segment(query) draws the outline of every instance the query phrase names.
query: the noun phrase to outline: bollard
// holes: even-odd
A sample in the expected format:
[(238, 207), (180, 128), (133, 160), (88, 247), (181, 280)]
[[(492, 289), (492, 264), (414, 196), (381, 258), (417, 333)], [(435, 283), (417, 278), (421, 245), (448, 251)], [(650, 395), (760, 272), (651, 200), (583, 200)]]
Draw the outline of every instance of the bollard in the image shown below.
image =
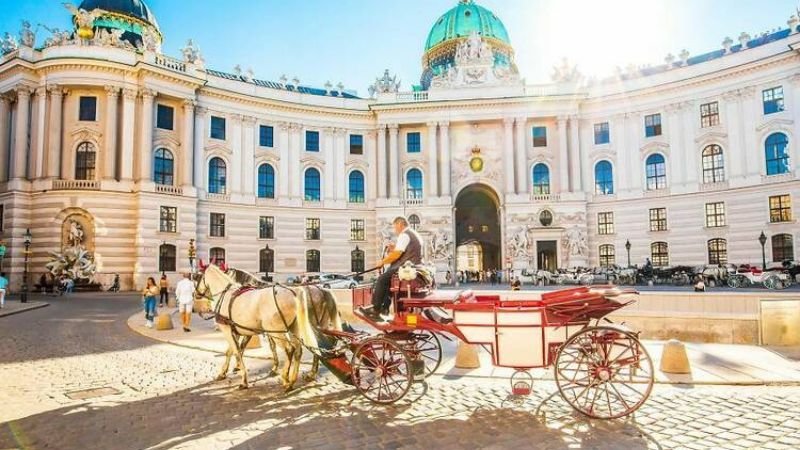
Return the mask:
[(691, 369), (686, 350), (685, 345), (681, 342), (675, 339), (670, 339), (664, 346), (661, 358), (660, 369), (663, 373), (682, 374), (687, 374), (691, 373)]
[(258, 335), (254, 335), (250, 340), (245, 348), (246, 349), (256, 349), (261, 347), (260, 338)]
[(172, 330), (173, 328), (172, 319), (170, 313), (160, 313), (156, 318), (155, 326), (156, 330), (162, 331), (167, 330)]
[(480, 367), (480, 362), (478, 357), (477, 348), (475, 345), (459, 342), (457, 348), (455, 367), (463, 369), (475, 369)]

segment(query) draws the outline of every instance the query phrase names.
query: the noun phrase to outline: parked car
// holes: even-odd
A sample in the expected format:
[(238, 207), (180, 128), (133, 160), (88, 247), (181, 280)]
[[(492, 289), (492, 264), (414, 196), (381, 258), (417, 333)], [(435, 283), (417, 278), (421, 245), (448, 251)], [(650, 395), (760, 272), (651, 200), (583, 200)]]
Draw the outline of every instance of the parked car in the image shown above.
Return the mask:
[(337, 274), (319, 274), (319, 285), (324, 288), (337, 289), (353, 289), (359, 284), (352, 278)]

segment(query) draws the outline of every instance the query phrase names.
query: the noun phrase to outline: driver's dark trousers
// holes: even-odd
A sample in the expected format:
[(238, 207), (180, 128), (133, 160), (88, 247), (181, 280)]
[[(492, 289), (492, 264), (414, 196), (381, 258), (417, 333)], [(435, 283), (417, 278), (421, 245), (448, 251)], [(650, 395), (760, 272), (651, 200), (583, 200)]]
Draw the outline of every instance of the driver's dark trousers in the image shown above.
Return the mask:
[(391, 267), (381, 274), (377, 279), (373, 287), (372, 303), (374, 311), (381, 313), (388, 313), (391, 305), (391, 298), (389, 294), (390, 285), (392, 277), (398, 270), (399, 267)]

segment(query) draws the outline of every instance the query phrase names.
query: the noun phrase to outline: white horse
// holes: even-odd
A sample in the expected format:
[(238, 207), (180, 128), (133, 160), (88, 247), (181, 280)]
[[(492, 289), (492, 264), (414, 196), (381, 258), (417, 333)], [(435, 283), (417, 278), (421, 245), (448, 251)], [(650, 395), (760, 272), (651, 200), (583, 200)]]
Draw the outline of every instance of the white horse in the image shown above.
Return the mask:
[[(216, 380), (225, 379), (229, 370), (231, 356), (236, 355), (237, 366), (241, 368), (242, 379), (239, 388), (245, 390), (248, 386), (248, 375), (243, 358), (243, 349), (239, 338), (265, 333), (277, 343), (286, 353), (287, 359), (281, 371), (281, 383), (286, 390), (292, 389), (299, 376), (300, 361), (304, 345), (310, 348), (318, 348), (317, 339), (308, 317), (309, 293), (308, 289), (279, 287), (257, 289), (236, 293), (242, 286), (213, 264), (207, 267), (198, 281), (196, 291), (197, 296), (211, 300), (218, 324), (228, 343), (225, 359)], [(337, 314), (333, 314), (334, 328), (341, 329), (341, 323)]]

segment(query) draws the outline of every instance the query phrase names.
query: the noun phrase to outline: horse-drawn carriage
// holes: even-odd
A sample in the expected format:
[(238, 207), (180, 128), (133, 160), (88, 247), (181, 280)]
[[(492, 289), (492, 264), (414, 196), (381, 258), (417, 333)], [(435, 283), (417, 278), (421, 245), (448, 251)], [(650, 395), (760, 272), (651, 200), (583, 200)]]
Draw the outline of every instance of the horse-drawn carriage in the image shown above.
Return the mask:
[(737, 268), (736, 273), (728, 276), (728, 285), (733, 288), (746, 287), (757, 284), (761, 284), (768, 289), (779, 290), (785, 289), (790, 286), (792, 281), (790, 273), (782, 268), (778, 268), (770, 270), (763, 270), (755, 266), (747, 265), (742, 265)]

